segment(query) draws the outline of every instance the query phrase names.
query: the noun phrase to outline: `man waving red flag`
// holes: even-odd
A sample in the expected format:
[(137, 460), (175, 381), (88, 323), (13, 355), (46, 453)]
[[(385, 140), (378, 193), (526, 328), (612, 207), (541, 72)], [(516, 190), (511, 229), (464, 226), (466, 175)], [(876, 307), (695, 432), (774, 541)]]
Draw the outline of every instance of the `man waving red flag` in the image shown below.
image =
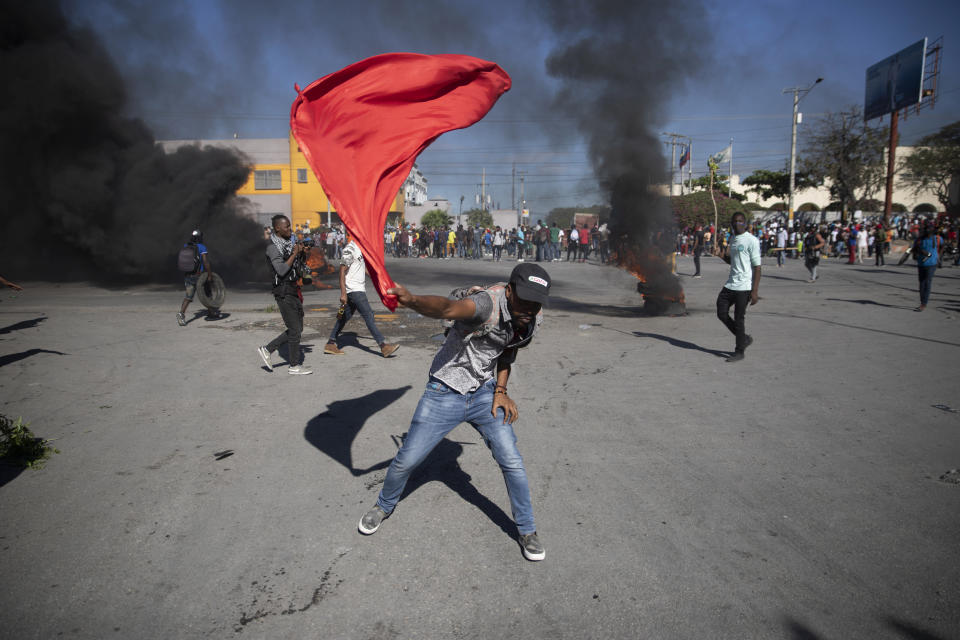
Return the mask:
[(385, 269), (383, 254), (383, 231), (389, 207), (408, 175), (417, 156), (443, 132), (467, 127), (481, 119), (511, 84), (509, 76), (497, 64), (465, 55), (427, 55), (408, 53), (388, 53), (365, 59), (316, 81), (298, 93), (291, 110), (291, 132), (340, 217), (363, 252), (371, 278), (383, 302), (392, 312), (397, 306), (396, 298), (385, 292), (395, 285)]

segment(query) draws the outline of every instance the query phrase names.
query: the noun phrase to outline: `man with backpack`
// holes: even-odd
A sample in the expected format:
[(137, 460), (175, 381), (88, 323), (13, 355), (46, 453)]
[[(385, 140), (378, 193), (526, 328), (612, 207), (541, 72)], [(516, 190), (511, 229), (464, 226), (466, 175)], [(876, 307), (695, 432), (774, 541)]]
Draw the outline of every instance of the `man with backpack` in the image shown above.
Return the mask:
[(359, 531), (366, 535), (373, 534), (394, 510), (412, 473), (446, 435), (462, 422), (467, 422), (481, 434), (503, 473), (523, 555), (530, 561), (542, 560), (546, 554), (537, 534), (525, 467), (516, 446), (517, 439), (512, 425), (518, 416), (517, 405), (506, 392), (512, 366), (518, 349), (529, 344), (542, 320), (541, 307), (549, 295), (550, 277), (541, 266), (531, 263), (521, 263), (514, 268), (507, 283), (456, 290), (448, 297), (414, 295), (400, 285), (388, 290), (401, 305), (428, 317), (452, 321), (447, 337), (433, 360), (427, 384), (402, 445), (390, 465), (376, 504), (364, 514), (358, 525)]
[[(185, 311), (195, 296), (200, 275), (205, 272), (210, 273), (211, 269), (206, 246), (202, 243), (202, 233), (198, 230), (194, 230), (188, 242), (184, 244), (178, 254), (178, 269), (184, 273), (185, 296), (182, 302), (180, 311), (176, 315), (179, 326), (186, 326)], [(219, 309), (208, 309), (208, 318), (219, 318)]]

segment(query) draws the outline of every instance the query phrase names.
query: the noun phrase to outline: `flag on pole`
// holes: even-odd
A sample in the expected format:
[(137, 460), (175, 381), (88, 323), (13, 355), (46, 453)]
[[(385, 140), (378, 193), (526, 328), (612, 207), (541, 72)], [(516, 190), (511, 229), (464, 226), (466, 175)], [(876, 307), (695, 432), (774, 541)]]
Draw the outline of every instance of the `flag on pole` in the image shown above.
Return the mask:
[(711, 156), (710, 159), (714, 164), (719, 165), (730, 160), (732, 153), (732, 143), (724, 149), (715, 155)]
[(411, 170), (416, 157), (442, 133), (470, 126), (485, 116), (499, 97), (511, 87), (511, 78), (495, 63), (464, 55), (427, 55), (408, 53), (388, 53), (365, 59), (313, 82), (302, 91), (295, 85), (298, 94), (291, 108), (290, 126), (293, 137), (351, 235), (362, 250), (371, 279), (385, 306), (395, 311), (397, 300), (385, 291), (395, 285), (384, 267), (383, 229), (390, 206)]
[(682, 151), (679, 162), (679, 167), (682, 168), (686, 163), (690, 161), (690, 145), (685, 145), (682, 147)]

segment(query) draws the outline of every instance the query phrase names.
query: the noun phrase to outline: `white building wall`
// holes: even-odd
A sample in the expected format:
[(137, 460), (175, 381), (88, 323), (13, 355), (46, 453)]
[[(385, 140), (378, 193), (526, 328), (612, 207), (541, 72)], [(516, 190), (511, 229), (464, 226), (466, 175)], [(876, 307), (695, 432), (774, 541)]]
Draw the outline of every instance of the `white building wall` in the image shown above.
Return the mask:
[(405, 200), (408, 205), (422, 205), (427, 201), (428, 181), (419, 169), (415, 163), (404, 184), (404, 196)]
[[(898, 169), (894, 179), (894, 190), (892, 202), (903, 204), (910, 212), (919, 204), (926, 203), (931, 204), (941, 211), (942, 207), (937, 198), (934, 190), (926, 190), (916, 194), (912, 187), (904, 183), (900, 176), (902, 172)], [(794, 205), (796, 210), (805, 203), (812, 203), (822, 210), (829, 206), (832, 201), (827, 184), (815, 189), (796, 190), (794, 194)], [(748, 200), (747, 205), (752, 202), (768, 207), (778, 202), (787, 202), (787, 198), (781, 199), (777, 198), (763, 199), (753, 192), (749, 192), (740, 182), (741, 176), (734, 173), (731, 177), (731, 185), (734, 192), (746, 195)], [(915, 147), (898, 147), (896, 154), (898, 168), (905, 158), (914, 153)], [(885, 192), (882, 188), (871, 197), (882, 202), (885, 197)], [(673, 184), (672, 195), (680, 195), (681, 189), (680, 184)], [(883, 159), (886, 166), (886, 152)]]

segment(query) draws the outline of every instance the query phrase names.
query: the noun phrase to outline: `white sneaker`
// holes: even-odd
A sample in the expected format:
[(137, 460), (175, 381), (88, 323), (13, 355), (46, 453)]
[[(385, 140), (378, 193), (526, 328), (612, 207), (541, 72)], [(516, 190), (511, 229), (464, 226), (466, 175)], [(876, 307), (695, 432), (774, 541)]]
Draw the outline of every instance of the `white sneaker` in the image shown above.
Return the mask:
[(308, 375), (313, 373), (311, 369), (307, 366), (300, 364), (302, 365), (291, 366), (288, 370), (288, 374), (293, 375)]
[(273, 371), (272, 365), (270, 361), (270, 354), (268, 350), (263, 346), (257, 348), (258, 355), (259, 354), (268, 370)]

